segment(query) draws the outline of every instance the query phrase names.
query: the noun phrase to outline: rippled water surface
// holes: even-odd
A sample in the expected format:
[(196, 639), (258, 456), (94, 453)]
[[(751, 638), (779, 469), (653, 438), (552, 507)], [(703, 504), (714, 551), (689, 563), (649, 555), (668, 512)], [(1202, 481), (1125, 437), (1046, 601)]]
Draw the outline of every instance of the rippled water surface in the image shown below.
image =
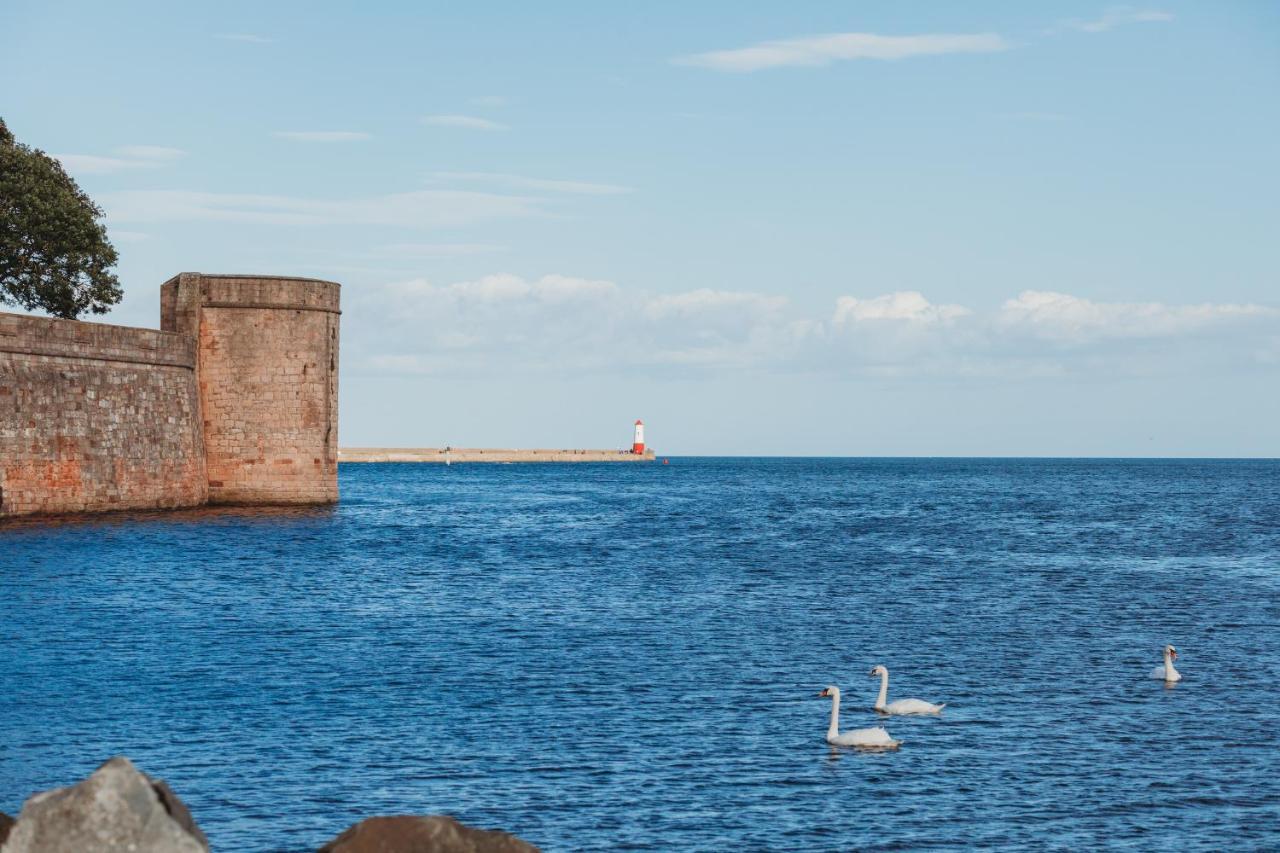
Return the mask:
[[(449, 812), (474, 825), (503, 828), (549, 849), (864, 849), (954, 845), (1216, 849), (1280, 846), (1280, 462), (673, 459), (672, 465), (343, 465), (338, 508), (303, 512), (222, 511), (0, 526), (0, 810), (15, 814), (29, 793), (74, 781), (117, 752), (172, 783), (218, 850), (311, 850), (356, 820), (374, 814)], [(896, 754), (832, 750), (823, 741), (830, 704), (815, 694), (831, 682), (845, 691), (844, 726), (875, 725), (871, 666), (891, 668), (890, 695), (948, 702), (942, 718), (891, 718), (888, 730), (906, 742)], [(1184, 681), (1171, 689), (1148, 677), (1166, 641), (1178, 645)]]

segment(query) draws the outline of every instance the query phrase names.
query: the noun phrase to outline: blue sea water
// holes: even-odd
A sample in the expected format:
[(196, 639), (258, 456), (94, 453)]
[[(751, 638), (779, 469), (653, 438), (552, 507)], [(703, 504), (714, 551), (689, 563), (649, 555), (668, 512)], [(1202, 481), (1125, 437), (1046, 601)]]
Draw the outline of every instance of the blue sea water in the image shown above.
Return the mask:
[[(214, 510), (0, 526), (0, 809), (15, 815), (29, 793), (75, 781), (120, 752), (177, 790), (218, 851), (309, 850), (371, 814), (449, 813), (472, 825), (506, 829), (547, 849), (898, 849), (976, 846), (995, 848), (1260, 849), (1280, 847), (1280, 461), (719, 459), (680, 458), (663, 465), (343, 465), (340, 506), (304, 511)], [(865, 754), (824, 744), (830, 702), (815, 695), (830, 682), (844, 690), (843, 727), (877, 725), (871, 666), (891, 668), (890, 695), (948, 702), (941, 718), (889, 718), (899, 752)], [(1178, 646), (1184, 681), (1170, 689), (1148, 676), (1166, 642)]]

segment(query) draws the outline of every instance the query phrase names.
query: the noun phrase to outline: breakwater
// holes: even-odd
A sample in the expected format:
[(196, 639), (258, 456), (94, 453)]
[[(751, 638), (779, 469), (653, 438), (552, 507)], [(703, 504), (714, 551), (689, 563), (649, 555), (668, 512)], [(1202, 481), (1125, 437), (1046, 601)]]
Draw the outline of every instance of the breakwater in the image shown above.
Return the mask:
[(523, 449), (457, 448), (341, 448), (338, 453), (338, 461), (359, 463), (380, 462), (454, 463), (530, 463), (545, 462), (568, 463), (597, 462), (652, 462), (656, 458), (653, 449), (639, 455), (628, 450), (576, 449)]

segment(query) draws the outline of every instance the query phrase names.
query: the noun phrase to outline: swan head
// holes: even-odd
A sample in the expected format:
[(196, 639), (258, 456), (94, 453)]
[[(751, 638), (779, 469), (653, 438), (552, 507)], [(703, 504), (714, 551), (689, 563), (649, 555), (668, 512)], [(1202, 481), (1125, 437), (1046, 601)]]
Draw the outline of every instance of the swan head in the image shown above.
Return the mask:
[(1176, 648), (1170, 644), (1164, 647), (1164, 654), (1172, 660), (1176, 660), (1178, 655)]
[(882, 665), (877, 665), (871, 669), (869, 675), (873, 677), (880, 676), (888, 676), (888, 669)]
[(818, 695), (819, 698), (825, 698), (829, 697), (838, 699), (840, 693), (839, 688), (833, 685), (829, 685), (821, 691)]

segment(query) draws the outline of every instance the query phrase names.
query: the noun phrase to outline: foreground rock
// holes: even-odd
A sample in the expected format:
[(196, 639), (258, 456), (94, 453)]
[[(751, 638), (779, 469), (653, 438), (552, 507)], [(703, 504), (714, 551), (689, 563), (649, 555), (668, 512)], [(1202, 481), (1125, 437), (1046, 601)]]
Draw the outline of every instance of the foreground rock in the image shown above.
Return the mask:
[(11, 829), (14, 824), (14, 819), (6, 814), (0, 812), (0, 848), (4, 845), (5, 841), (10, 833)]
[(74, 786), (38, 793), (27, 800), (3, 847), (3, 853), (94, 853), (98, 851), (130, 851), (134, 853), (206, 853), (209, 843), (195, 824), (185, 806), (163, 781), (153, 781), (137, 770), (127, 758), (117, 757), (105, 763), (86, 779)]
[(354, 825), (321, 848), (319, 853), (532, 853), (537, 853), (537, 848), (509, 834), (500, 831), (472, 829), (447, 816), (416, 817), (412, 816), (371, 817)]

